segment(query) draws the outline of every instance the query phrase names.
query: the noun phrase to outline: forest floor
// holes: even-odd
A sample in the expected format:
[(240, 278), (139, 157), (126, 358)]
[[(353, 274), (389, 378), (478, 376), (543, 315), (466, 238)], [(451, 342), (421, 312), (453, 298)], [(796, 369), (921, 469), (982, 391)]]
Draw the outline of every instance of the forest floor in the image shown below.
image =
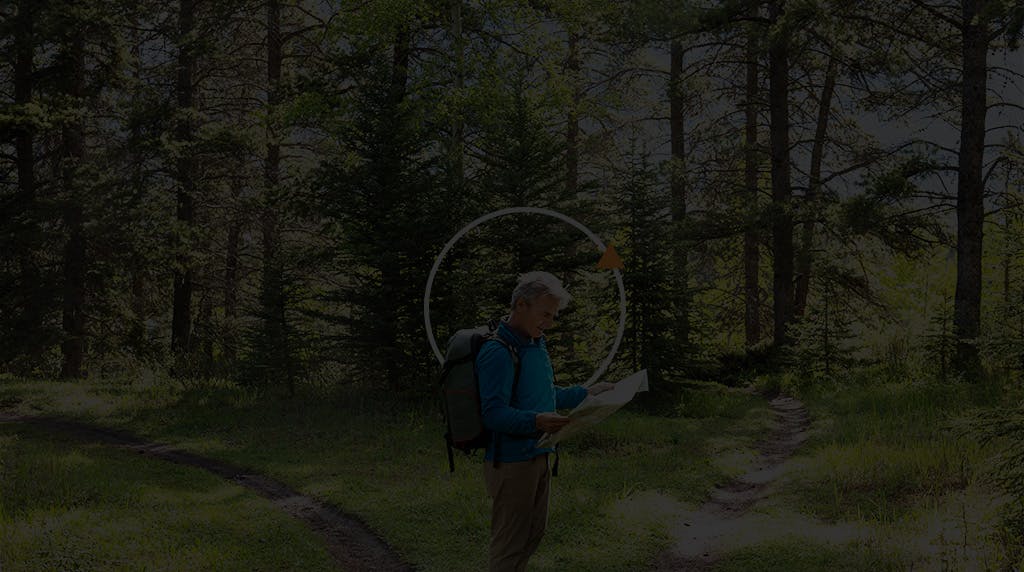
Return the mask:
[[(145, 440), (127, 431), (64, 418), (21, 415), (0, 410), (0, 423), (30, 425), (65, 439), (113, 446), (151, 458), (201, 469), (248, 489), (269, 500), (278, 508), (299, 521), (322, 538), (339, 569), (353, 572), (364, 571), (385, 572), (414, 570), (357, 517), (347, 514), (334, 505), (298, 492), (284, 483), (253, 470), (156, 442)], [(663, 557), (657, 570), (710, 570), (716, 560), (713, 553), (716, 545), (742, 529), (749, 529), (748, 509), (764, 497), (767, 486), (776, 476), (782, 464), (805, 439), (809, 421), (807, 411), (798, 400), (781, 396), (770, 403), (771, 410), (778, 416), (778, 425), (758, 447), (760, 454), (755, 469), (716, 488), (711, 499), (699, 510), (681, 518), (673, 534), (679, 544)]]
[(233, 464), (142, 439), (128, 432), (61, 418), (7, 414), (0, 410), (0, 423), (28, 424), (82, 442), (94, 442), (121, 448), (149, 457), (201, 469), (248, 489), (269, 500), (277, 507), (298, 520), (322, 538), (339, 569), (354, 572), (364, 571), (385, 572), (414, 570), (400, 559), (392, 549), (359, 519), (343, 512), (336, 506), (300, 493), (282, 482), (259, 473)]
[[(449, 473), (434, 410), (409, 404), (376, 402), (357, 393), (307, 396), (292, 400), (254, 399), (230, 385), (179, 389), (164, 384), (128, 385), (111, 382), (67, 384), (0, 379), (0, 508), (0, 548), (0, 566), (11, 571), (44, 569), (127, 570), (144, 563), (169, 569), (410, 570), (468, 572), (485, 568), (489, 505), (480, 480), (481, 459), (457, 457), (455, 473)], [(987, 451), (942, 429), (969, 406), (992, 403), (967, 386), (887, 384), (822, 388), (768, 401), (752, 390), (707, 383), (684, 395), (677, 416), (659, 417), (624, 410), (566, 445), (552, 497), (552, 515), (544, 543), (531, 562), (531, 570), (673, 571), (810, 570), (1009, 570), (1021, 560), (1020, 542), (1011, 529), (999, 529), (997, 500), (979, 472)]]

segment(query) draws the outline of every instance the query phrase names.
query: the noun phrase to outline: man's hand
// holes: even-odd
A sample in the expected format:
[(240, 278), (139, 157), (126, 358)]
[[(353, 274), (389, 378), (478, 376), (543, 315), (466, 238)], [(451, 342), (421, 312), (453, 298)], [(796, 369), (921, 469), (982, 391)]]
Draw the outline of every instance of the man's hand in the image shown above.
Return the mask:
[(555, 433), (570, 422), (570, 418), (556, 413), (540, 413), (536, 415), (535, 422), (536, 428), (547, 433)]
[(614, 389), (615, 385), (613, 383), (605, 382), (601, 382), (588, 387), (588, 393), (590, 396), (594, 396), (604, 392)]

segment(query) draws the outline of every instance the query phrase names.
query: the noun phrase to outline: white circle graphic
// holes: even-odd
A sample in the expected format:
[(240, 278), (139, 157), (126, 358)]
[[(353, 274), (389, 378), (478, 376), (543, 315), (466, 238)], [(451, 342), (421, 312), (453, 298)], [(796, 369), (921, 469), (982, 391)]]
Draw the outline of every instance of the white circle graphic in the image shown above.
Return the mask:
[[(437, 272), (444, 258), (457, 241), (474, 228), (492, 219), (511, 214), (538, 214), (553, 217), (568, 223), (580, 230), (595, 244), (602, 254), (607, 248), (599, 237), (578, 221), (551, 209), (530, 207), (512, 207), (491, 212), (472, 221), (456, 233), (446, 244), (437, 258), (429, 274), (424, 296), (423, 309), (426, 331), (430, 345), (439, 362), (443, 364), (444, 358), (433, 335), (429, 308), (432, 286)], [(612, 269), (616, 280), (619, 293), (620, 314), (617, 334), (610, 352), (587, 382), (582, 385), (588, 388), (604, 374), (614, 357), (621, 342), (624, 333), (626, 314), (626, 303), (622, 276), (619, 269)]]

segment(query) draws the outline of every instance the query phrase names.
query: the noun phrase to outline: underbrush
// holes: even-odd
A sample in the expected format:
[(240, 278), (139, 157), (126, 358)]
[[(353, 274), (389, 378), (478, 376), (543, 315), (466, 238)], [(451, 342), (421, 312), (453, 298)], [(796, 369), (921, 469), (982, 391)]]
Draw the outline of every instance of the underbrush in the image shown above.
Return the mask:
[[(973, 415), (988, 419), (1001, 403), (1015, 398), (1013, 389), (991, 384), (942, 384), (908, 381), (886, 383), (859, 376), (860, 385), (833, 384), (804, 387), (801, 395), (814, 419), (811, 436), (797, 458), (801, 468), (783, 486), (784, 497), (803, 512), (829, 522), (844, 521), (864, 522), (893, 530), (911, 527), (954, 504), (977, 505), (982, 501), (964, 501), (965, 495), (999, 505), (1000, 490), (990, 485), (989, 457), (1002, 449), (979, 438), (977, 432), (963, 431), (963, 420)], [(967, 525), (968, 516), (951, 528), (965, 531), (982, 527), (991, 532), (968, 541), (957, 540), (965, 554), (970, 549), (985, 551), (997, 561), (1006, 562), (1019, 557), (1021, 538), (1011, 539), (1012, 522), (980, 514), (974, 524)], [(939, 543), (955, 541), (940, 537)]]

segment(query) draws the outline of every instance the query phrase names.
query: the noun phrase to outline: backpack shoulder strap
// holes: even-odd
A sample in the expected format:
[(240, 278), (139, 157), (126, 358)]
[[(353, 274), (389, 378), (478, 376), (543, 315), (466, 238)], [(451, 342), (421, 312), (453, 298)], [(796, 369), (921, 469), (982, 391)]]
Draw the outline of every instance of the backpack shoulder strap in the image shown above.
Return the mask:
[(485, 341), (490, 340), (496, 341), (506, 348), (510, 355), (514, 366), (514, 377), (511, 395), (513, 397), (515, 396), (520, 376), (521, 366), (518, 352), (514, 346), (502, 337), (495, 331), (492, 331), (484, 336)]
[[(513, 382), (510, 394), (510, 403), (515, 397), (517, 392), (521, 370), (521, 365), (518, 352), (513, 345), (499, 335), (494, 328), (489, 333), (484, 336), (485, 341), (494, 340), (504, 346), (508, 351), (513, 362), (514, 368), (514, 375)], [(496, 468), (499, 465), (500, 439), (496, 439), (495, 446), (493, 463)]]

